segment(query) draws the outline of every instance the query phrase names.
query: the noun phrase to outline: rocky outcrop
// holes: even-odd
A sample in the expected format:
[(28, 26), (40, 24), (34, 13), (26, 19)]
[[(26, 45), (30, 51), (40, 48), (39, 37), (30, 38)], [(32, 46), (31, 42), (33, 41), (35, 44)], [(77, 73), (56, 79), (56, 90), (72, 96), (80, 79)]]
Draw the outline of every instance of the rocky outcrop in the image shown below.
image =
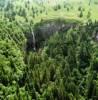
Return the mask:
[[(35, 47), (37, 49), (41, 47), (44, 41), (50, 37), (52, 35), (57, 32), (63, 32), (61, 31), (66, 32), (69, 28), (74, 27), (76, 26), (76, 22), (67, 22), (64, 20), (56, 19), (58, 20), (53, 20), (43, 21), (39, 23), (37, 23), (34, 27), (33, 35), (34, 34), (32, 37), (32, 32), (28, 39), (27, 44), (27, 49), (30, 50), (35, 50)], [(34, 39), (36, 40), (33, 40)]]

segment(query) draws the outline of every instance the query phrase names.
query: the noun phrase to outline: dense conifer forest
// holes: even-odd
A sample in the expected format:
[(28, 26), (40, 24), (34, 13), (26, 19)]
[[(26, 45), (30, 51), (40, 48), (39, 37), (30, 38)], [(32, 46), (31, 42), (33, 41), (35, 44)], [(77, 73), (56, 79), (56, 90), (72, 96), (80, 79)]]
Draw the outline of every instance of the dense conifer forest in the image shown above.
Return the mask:
[(0, 100), (98, 100), (98, 0), (0, 0)]

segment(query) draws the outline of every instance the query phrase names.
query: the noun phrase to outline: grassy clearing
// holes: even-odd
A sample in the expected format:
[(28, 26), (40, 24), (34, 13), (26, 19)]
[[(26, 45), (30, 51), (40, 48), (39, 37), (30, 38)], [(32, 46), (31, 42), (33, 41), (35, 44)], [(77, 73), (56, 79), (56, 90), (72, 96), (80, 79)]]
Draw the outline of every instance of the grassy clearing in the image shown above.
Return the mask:
[[(29, 4), (30, 9), (29, 10), (25, 8), (23, 9), (26, 9), (27, 15), (28, 20), (33, 20), (34, 24), (40, 22), (41, 20), (54, 19), (58, 18), (69, 19), (74, 19), (85, 23), (85, 21), (86, 23), (88, 19), (87, 17), (89, 11), (90, 13), (90, 18), (88, 18), (93, 20), (92, 21), (98, 20), (98, 4), (94, 4), (97, 2), (98, 2), (97, 0), (92, 0), (91, 4), (89, 6), (89, 0), (48, 0), (48, 2), (44, 2), (43, 4), (38, 4), (34, 2)], [(35, 17), (32, 17), (33, 12), (32, 11), (32, 6), (36, 8), (39, 12)], [(19, 22), (20, 21), (24, 22), (26, 20), (22, 17), (18, 16), (16, 16), (16, 18)], [(58, 4), (60, 5), (60, 9), (56, 10), (55, 12), (54, 7), (54, 6), (58, 5)], [(79, 7), (81, 7), (83, 15), (84, 16), (80, 17), (79, 18), (81, 11), (79, 11)], [(19, 5), (18, 3), (19, 6), (20, 4), (23, 8), (25, 4), (21, 3), (21, 4), (18, 1)], [(45, 10), (41, 13), (40, 12), (41, 10)], [(64, 2), (65, 1), (67, 2)]]
[[(91, 2), (91, 5), (89, 5), (89, 0), (83, 0), (85, 1), (77, 0), (70, 0), (66, 3), (69, 5), (65, 6), (68, 8), (64, 8), (64, 4), (65, 3), (61, 2), (61, 9), (60, 9), (56, 11), (54, 11), (53, 6), (50, 5), (52, 1), (51, 0), (50, 4), (44, 4), (45, 6), (45, 8), (47, 12), (47, 14), (45, 13), (40, 14), (40, 15), (33, 19), (35, 23), (40, 21), (41, 19), (46, 20), (44, 19), (63, 18), (67, 19), (65, 18), (70, 19), (76, 19), (83, 22), (83, 21), (86, 22), (88, 20), (87, 17), (89, 11), (91, 14), (90, 19), (94, 20), (92, 21), (98, 20), (98, 5), (96, 4), (93, 3), (95, 2)], [(84, 10), (83, 13), (83, 17), (79, 18), (81, 17), (79, 17), (80, 11), (78, 11), (78, 8), (80, 7)], [(54, 1), (53, 2), (54, 4)]]

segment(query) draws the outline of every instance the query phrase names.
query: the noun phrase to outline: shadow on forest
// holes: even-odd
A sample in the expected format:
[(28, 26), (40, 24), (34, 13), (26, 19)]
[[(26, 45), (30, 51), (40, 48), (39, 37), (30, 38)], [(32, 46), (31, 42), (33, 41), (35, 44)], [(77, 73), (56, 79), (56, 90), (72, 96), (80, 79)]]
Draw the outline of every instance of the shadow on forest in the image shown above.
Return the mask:
[(76, 23), (80, 23), (79, 22), (72, 20), (67, 20), (67, 21), (64, 19), (55, 19), (51, 20), (44, 20), (39, 23), (35, 24), (34, 27), (33, 31), (34, 35), (30, 34), (33, 32), (31, 32), (27, 38), (26, 50), (27, 52), (35, 50), (37, 50), (43, 46), (44, 41), (48, 39), (49, 37), (57, 32), (61, 33), (62, 32), (66, 32), (69, 28), (73, 27), (73, 28), (78, 24)]

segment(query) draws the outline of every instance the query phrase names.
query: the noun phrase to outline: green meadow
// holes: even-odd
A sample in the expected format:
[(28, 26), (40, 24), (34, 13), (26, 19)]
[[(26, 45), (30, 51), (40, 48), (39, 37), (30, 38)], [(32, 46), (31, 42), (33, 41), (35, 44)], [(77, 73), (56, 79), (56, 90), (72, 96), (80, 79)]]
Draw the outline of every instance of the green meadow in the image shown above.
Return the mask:
[[(67, 0), (67, 1), (65, 0), (65, 2), (61, 0), (61, 1), (60, 3), (56, 2), (58, 3), (54, 3), (54, 5), (51, 5), (51, 2), (53, 1), (50, 0), (50, 2), (45, 4), (45, 3), (43, 4), (45, 7), (46, 12), (43, 13), (38, 16), (33, 20), (38, 21), (40, 21), (42, 19), (52, 19), (59, 18), (72, 19), (76, 19), (80, 21), (85, 22), (88, 20), (88, 13), (90, 13), (90, 19), (94, 20), (92, 21), (98, 20), (98, 1), (96, 0), (92, 0), (89, 6), (89, 1), (91, 0)], [(55, 5), (56, 7), (59, 3), (60, 9), (56, 11), (53, 9)], [(79, 12), (79, 8), (81, 8), (83, 15), (81, 18), (79, 16), (81, 12), (80, 10)]]
[[(90, 0), (52, 0), (54, 1), (50, 0), (46, 0), (46, 2), (38, 3), (40, 2), (35, 2), (30, 0), (30, 4), (31, 3), (28, 8), (25, 8), (24, 7), (26, 4), (24, 2), (20, 1), (21, 2), (15, 1), (16, 2), (15, 4), (17, 5), (14, 5), (14, 9), (15, 9), (19, 6), (23, 7), (26, 11), (27, 13), (28, 20), (32, 20), (35, 22), (33, 23), (40, 22), (42, 20), (53, 19), (58, 18), (71, 19), (75, 19), (83, 22), (87, 22), (88, 19), (94, 20), (92, 21), (98, 20), (98, 1), (96, 0), (91, 0), (91, 3)], [(23, 23), (25, 19), (24, 18), (17, 15), (16, 18), (16, 20), (21, 21), (23, 21)], [(37, 12), (34, 16), (32, 10), (32, 6), (36, 9)], [(17, 13), (19, 10), (20, 9), (17, 9)], [(80, 18), (81, 13), (82, 11), (82, 15)], [(33, 15), (33, 20), (32, 18)], [(58, 7), (59, 5), (59, 9)], [(89, 15), (89, 19), (88, 17)]]

